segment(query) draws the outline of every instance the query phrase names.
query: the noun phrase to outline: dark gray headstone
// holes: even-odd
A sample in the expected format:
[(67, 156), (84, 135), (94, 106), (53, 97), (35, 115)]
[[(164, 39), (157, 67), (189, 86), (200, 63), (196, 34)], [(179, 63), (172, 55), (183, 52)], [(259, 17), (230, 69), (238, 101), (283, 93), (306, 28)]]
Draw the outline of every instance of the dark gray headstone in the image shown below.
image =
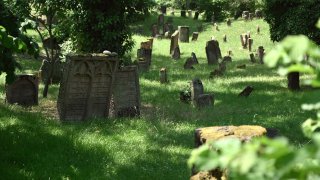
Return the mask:
[(195, 106), (199, 108), (209, 107), (214, 105), (214, 96), (210, 94), (202, 94), (200, 95), (199, 95), (196, 101)]
[(189, 42), (189, 26), (178, 26), (179, 34), (179, 38), (180, 42)]
[(192, 41), (197, 41), (199, 34), (198, 32), (193, 32), (192, 37)]
[(219, 59), (222, 58), (221, 51), (219, 46), (219, 42), (216, 40), (210, 40), (212, 41), (208, 41), (206, 45), (206, 53), (209, 66), (211, 64), (217, 64)]
[(160, 83), (163, 84), (168, 83), (167, 70), (166, 68), (161, 68), (159, 72), (160, 79)]
[(199, 64), (199, 62), (197, 58), (195, 53), (193, 52), (192, 51), (191, 55), (195, 64)]
[(176, 60), (180, 59), (180, 55), (181, 55), (179, 46), (177, 46), (174, 50), (172, 54), (171, 53), (172, 58)]

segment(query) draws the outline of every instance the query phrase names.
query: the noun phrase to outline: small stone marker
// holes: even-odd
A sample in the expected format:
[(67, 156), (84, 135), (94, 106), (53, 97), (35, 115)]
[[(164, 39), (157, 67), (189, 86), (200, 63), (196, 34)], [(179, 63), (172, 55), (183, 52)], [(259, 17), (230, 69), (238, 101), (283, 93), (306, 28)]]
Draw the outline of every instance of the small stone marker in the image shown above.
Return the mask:
[(261, 28), (260, 30), (260, 26), (257, 26), (257, 34), (260, 34)]
[(214, 105), (214, 96), (210, 94), (201, 94), (201, 96), (200, 94), (195, 102), (195, 106), (199, 108), (202, 108), (212, 106)]
[(160, 83), (163, 84), (168, 83), (167, 70), (166, 68), (161, 68), (159, 73), (160, 77)]
[(219, 59), (222, 58), (221, 51), (219, 46), (219, 42), (216, 40), (210, 40), (212, 41), (208, 41), (206, 45), (206, 52), (208, 63), (209, 65), (213, 64), (217, 64)]
[(170, 51), (170, 55), (172, 55), (174, 50), (179, 46), (179, 32), (178, 30), (174, 32), (171, 37)]
[(230, 18), (228, 18), (226, 22), (227, 22), (227, 26), (231, 26), (232, 24), (232, 22)]
[(264, 59), (265, 51), (263, 46), (259, 46), (258, 49), (258, 55), (260, 64), (264, 64)]
[(160, 14), (158, 17), (158, 25), (160, 26), (164, 24), (164, 14)]
[(140, 114), (140, 92), (139, 75), (136, 66), (127, 66), (121, 68), (117, 70), (115, 77), (115, 80), (113, 84), (112, 97), (110, 104), (109, 116), (114, 117), (132, 117), (139, 116)]
[(197, 41), (199, 33), (197, 32), (193, 32), (192, 37), (192, 41)]
[(184, 69), (194, 69), (193, 65), (195, 64), (195, 63), (192, 57), (191, 57), (187, 59), (184, 65)]
[(191, 100), (195, 102), (200, 95), (203, 94), (204, 94), (204, 88), (202, 82), (199, 78), (196, 78), (192, 80), (190, 84), (191, 90)]
[(247, 86), (238, 96), (246, 97), (251, 96), (249, 95), (253, 92), (254, 88), (250, 86)]
[(60, 120), (65, 121), (82, 121), (89, 118), (104, 118), (108, 117), (112, 87), (114, 77), (118, 64), (118, 56), (113, 52), (112, 55), (101, 54), (79, 55), (67, 56), (67, 60), (62, 82), (60, 86), (58, 100), (57, 104)]
[(250, 53), (250, 59), (251, 63), (256, 63), (256, 61), (255, 57), (253, 53)]
[(176, 60), (180, 59), (180, 53), (181, 55), (180, 50), (179, 46), (178, 46), (176, 47), (175, 48), (172, 54), (171, 55), (174, 60)]
[(223, 37), (223, 42), (227, 42), (227, 36), (226, 33)]
[(179, 38), (180, 42), (189, 42), (189, 26), (178, 26), (179, 34)]
[(19, 105), (25, 106), (29, 106), (38, 105), (38, 98), (39, 80), (37, 76), (33, 75), (26, 74), (24, 75), (17, 75), (17, 79), (11, 84), (10, 85), (6, 85), (5, 90), (6, 88), (6, 102), (10, 104), (14, 104), (16, 103)]
[(192, 51), (191, 55), (195, 64), (199, 64), (198, 60), (195, 53), (193, 52)]
[(252, 51), (253, 39), (251, 38), (248, 39), (248, 45), (250, 53)]
[(246, 64), (241, 64), (243, 65), (238, 65), (237, 68), (240, 69), (246, 69)]

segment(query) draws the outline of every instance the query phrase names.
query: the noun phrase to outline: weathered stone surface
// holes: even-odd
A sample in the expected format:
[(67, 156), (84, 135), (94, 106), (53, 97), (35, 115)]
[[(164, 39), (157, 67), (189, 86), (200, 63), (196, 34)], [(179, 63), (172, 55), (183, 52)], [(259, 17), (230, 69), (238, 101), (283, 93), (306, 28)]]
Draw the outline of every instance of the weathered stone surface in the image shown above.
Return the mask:
[(168, 80), (167, 74), (168, 76), (167, 71), (167, 69), (165, 68), (161, 68), (159, 72), (160, 79), (160, 83), (163, 84), (170, 82)]
[(249, 95), (253, 92), (254, 88), (250, 86), (247, 86), (238, 96), (246, 97), (251, 96)]
[(195, 102), (198, 97), (202, 94), (204, 94), (204, 88), (202, 82), (199, 78), (196, 78), (192, 80), (190, 84), (191, 90), (191, 100)]
[(150, 65), (149, 63), (142, 58), (140, 58), (137, 63), (138, 67), (138, 69), (140, 72), (144, 72), (149, 71)]
[(191, 55), (195, 64), (199, 64), (198, 60), (195, 53), (193, 52), (192, 51)]
[(249, 19), (252, 20), (253, 20), (255, 15), (253, 14), (255, 13), (249, 13)]
[(155, 36), (159, 35), (159, 31), (158, 26), (159, 25), (156, 24), (152, 25), (152, 29), (151, 27), (152, 31), (152, 37), (157, 37)]
[(232, 57), (228, 55), (226, 56), (224, 56), (222, 62), (229, 63), (227, 62), (232, 62)]
[(151, 41), (147, 40), (149, 41), (141, 42), (140, 47), (142, 49), (152, 49), (152, 46)]
[(16, 103), (19, 105), (26, 106), (30, 106), (37, 105), (38, 103), (38, 97), (39, 81), (37, 76), (33, 75), (17, 75), (17, 79), (11, 84), (10, 85), (6, 85), (6, 102), (10, 104), (14, 104)]
[(248, 44), (249, 34), (244, 34), (240, 35), (240, 36), (243, 49), (247, 49), (248, 48)]
[(176, 60), (180, 59), (180, 55), (181, 55), (179, 46), (177, 46), (174, 50), (172, 54), (171, 53), (171, 57), (175, 60)]
[(299, 72), (292, 72), (287, 75), (288, 83), (288, 89), (293, 91), (300, 90), (300, 76)]
[(242, 16), (243, 19), (248, 20), (249, 20), (249, 11), (243, 11)]
[(264, 59), (265, 51), (263, 46), (259, 46), (258, 49), (258, 55), (260, 64), (264, 64)]
[(152, 49), (138, 49), (137, 52), (137, 58), (140, 59), (142, 58), (145, 61), (150, 65), (151, 65), (152, 55)]
[(210, 40), (212, 41), (208, 41), (206, 45), (206, 52), (208, 63), (209, 65), (213, 64), (217, 64), (219, 59), (222, 58), (221, 51), (219, 46), (219, 42), (216, 40)]
[(189, 26), (178, 26), (179, 34), (179, 38), (180, 42), (189, 42)]
[(214, 105), (214, 96), (210, 94), (203, 94), (199, 95), (195, 101), (195, 106), (199, 108), (202, 108), (212, 106)]
[(253, 53), (250, 53), (250, 59), (251, 63), (256, 63), (256, 61), (255, 57)]
[(109, 115), (113, 117), (132, 117), (139, 116), (140, 114), (140, 109), (141, 105), (140, 100), (140, 90), (139, 77), (138, 70), (136, 66), (125, 66), (127, 67), (123, 67), (117, 71), (115, 76), (115, 80), (113, 84), (112, 95), (112, 99), (110, 104), (110, 108)]
[(253, 41), (252, 37), (251, 39), (250, 37), (248, 40), (248, 46), (250, 53), (252, 51)]
[(194, 59), (191, 57), (187, 59), (184, 65), (184, 69), (194, 69), (193, 65), (197, 63), (194, 62)]
[(179, 46), (179, 32), (178, 30), (174, 32), (171, 37), (170, 51), (170, 55), (172, 55), (173, 51)]
[(199, 34), (199, 32), (193, 32), (192, 37), (192, 41), (197, 41)]
[(50, 74), (52, 70), (52, 68), (54, 68), (52, 74), (52, 76), (50, 80), (50, 83), (55, 84), (60, 83), (62, 77), (63, 71), (64, 63), (59, 60), (56, 60), (53, 65), (52, 67), (51, 62), (47, 61), (48, 60), (43, 60), (42, 64), (40, 68), (40, 70), (41, 78), (42, 82), (46, 82), (50, 76)]
[(118, 56), (110, 56), (102, 54), (93, 54), (91, 55), (83, 55), (67, 56), (67, 61), (62, 81), (60, 87), (58, 101), (58, 110), (60, 119), (64, 121), (82, 121), (89, 118), (104, 118), (108, 116), (110, 101), (112, 90), (112, 86), (114, 79), (114, 75), (118, 65)]

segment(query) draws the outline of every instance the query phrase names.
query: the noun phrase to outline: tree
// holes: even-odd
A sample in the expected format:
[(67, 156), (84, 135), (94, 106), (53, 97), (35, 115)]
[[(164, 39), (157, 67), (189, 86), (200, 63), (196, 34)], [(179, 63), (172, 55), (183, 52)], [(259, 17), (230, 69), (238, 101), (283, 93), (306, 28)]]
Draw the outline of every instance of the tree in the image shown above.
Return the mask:
[(72, 20), (71, 33), (71, 38), (75, 44), (75, 46), (79, 51), (92, 53), (95, 52), (101, 53), (105, 50), (116, 52), (121, 56), (130, 50), (133, 46), (132, 34), (128, 25), (133, 22), (139, 14), (145, 14), (153, 4), (151, 0), (97, 0), (93, 1), (89, 0), (79, 0), (71, 3), (71, 5), (73, 12), (70, 16)]

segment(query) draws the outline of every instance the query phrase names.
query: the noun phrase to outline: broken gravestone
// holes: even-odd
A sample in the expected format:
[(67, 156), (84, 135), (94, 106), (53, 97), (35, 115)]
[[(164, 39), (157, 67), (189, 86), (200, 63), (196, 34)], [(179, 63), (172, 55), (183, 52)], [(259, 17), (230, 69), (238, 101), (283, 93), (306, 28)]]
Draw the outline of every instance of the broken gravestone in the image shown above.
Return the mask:
[(10, 85), (6, 85), (6, 102), (10, 104), (14, 104), (16, 103), (19, 105), (26, 106), (30, 106), (37, 105), (38, 103), (38, 97), (39, 81), (36, 75), (17, 75), (17, 79), (11, 84)]
[(192, 51), (191, 55), (195, 64), (199, 64), (198, 60), (195, 53), (193, 52)]
[(194, 69), (193, 65), (195, 64), (194, 59), (191, 57), (187, 59), (184, 65), (184, 69)]
[(110, 104), (109, 116), (114, 117), (132, 117), (139, 116), (140, 114), (140, 91), (139, 76), (138, 71), (136, 66), (126, 66), (117, 70), (116, 74), (115, 75), (115, 80), (113, 84), (112, 93), (112, 98)]
[(168, 80), (167, 73), (167, 69), (165, 68), (161, 68), (159, 72), (160, 79), (160, 83), (163, 84), (170, 82)]
[(174, 32), (171, 36), (170, 51), (170, 55), (172, 55), (174, 50), (179, 46), (179, 32), (178, 30)]
[(179, 46), (178, 46), (176, 47), (175, 48), (173, 52), (172, 51), (171, 57), (175, 60), (176, 60), (180, 59), (180, 55), (181, 55)]
[(221, 51), (219, 46), (219, 42), (216, 40), (211, 40), (207, 42), (206, 46), (205, 50), (206, 48), (206, 52), (208, 63), (209, 65), (213, 64), (217, 64), (219, 59), (222, 58)]
[(179, 38), (180, 42), (189, 42), (189, 26), (178, 26), (179, 34)]
[(118, 64), (118, 57), (116, 53), (112, 53), (111, 55), (101, 54), (75, 55), (71, 55), (67, 56), (67, 60), (63, 77), (63, 79), (60, 86), (58, 100), (57, 104), (60, 120), (65, 121), (82, 121), (89, 118), (103, 118), (108, 117), (110, 102), (112, 91), (112, 85), (115, 78), (114, 77)]

